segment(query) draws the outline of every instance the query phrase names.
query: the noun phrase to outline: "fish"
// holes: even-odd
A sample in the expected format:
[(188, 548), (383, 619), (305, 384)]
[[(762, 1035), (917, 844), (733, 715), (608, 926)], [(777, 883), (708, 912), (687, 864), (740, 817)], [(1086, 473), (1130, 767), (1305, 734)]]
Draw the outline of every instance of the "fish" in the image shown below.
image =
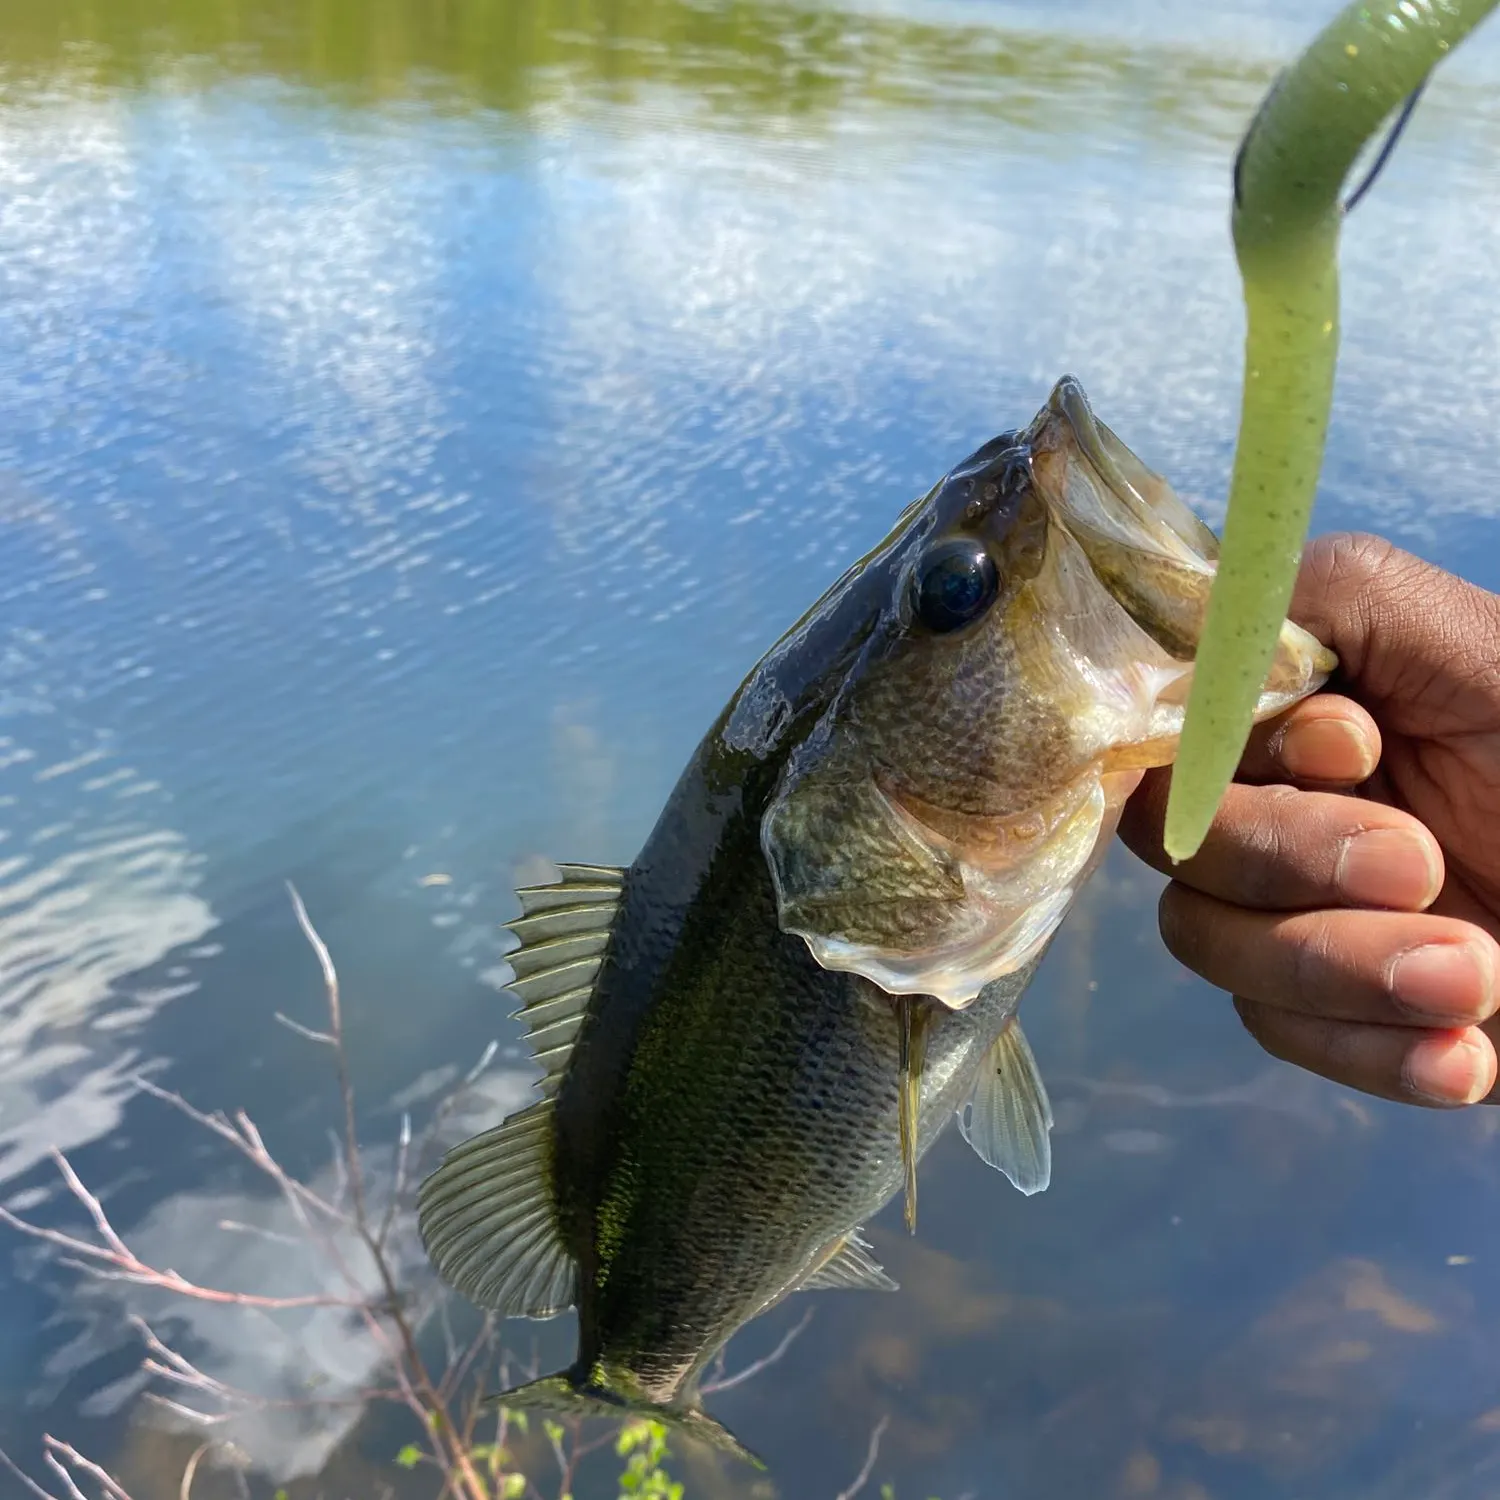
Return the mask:
[[(989, 440), (901, 513), (887, 537), (845, 572), (761, 657), (697, 747), (630, 867), (559, 862), (556, 879), (521, 888), (510, 982), (541, 1078), (536, 1101), (451, 1151), (419, 1190), (419, 1233), (440, 1277), (481, 1309), (536, 1319), (577, 1308), (578, 1350), (572, 1366), (493, 1397), (507, 1407), (651, 1418), (754, 1463), (754, 1455), (702, 1408), (702, 1373), (738, 1328), (800, 1290), (893, 1288), (862, 1227), (901, 1191), (915, 1229), (917, 1163), (952, 1119), (983, 1161), (1029, 1196), (1050, 1182), (1052, 1108), (1016, 1011), (1023, 992), (1145, 770), (1172, 761), (1219, 546), (1213, 532), (1093, 414), (1080, 382), (1065, 376), (1030, 423)], [(1286, 621), (1256, 714), (1263, 720), (1319, 688), (1337, 662), (1313, 636)]]

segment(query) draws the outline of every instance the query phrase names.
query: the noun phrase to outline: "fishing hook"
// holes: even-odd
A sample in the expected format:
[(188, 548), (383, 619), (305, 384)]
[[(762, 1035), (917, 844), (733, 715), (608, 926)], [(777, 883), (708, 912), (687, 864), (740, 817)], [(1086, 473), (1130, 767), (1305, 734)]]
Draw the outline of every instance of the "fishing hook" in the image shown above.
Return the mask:
[(1407, 97), (1372, 166), (1357, 188), (1347, 197), (1341, 207), (1341, 212), (1346, 216), (1352, 211), (1368, 192), (1384, 168), (1407, 125), (1430, 78), (1430, 73)]
[[(1409, 121), (1430, 78), (1430, 73), (1405, 100), (1372, 165), (1358, 186), (1340, 205), (1340, 213), (1346, 217), (1367, 194), (1387, 164)], [(1260, 105), (1245, 132), (1235, 156), (1232, 175), (1234, 205), (1238, 209), (1242, 204), (1242, 168), (1247, 149), (1256, 129), (1280, 87), (1285, 75), (1285, 70), (1276, 79)]]

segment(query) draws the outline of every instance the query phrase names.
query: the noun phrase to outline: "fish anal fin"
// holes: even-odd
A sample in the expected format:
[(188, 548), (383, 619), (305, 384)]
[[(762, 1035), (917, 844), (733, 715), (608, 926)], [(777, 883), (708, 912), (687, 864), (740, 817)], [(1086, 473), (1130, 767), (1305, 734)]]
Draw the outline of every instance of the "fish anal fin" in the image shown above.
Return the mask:
[(682, 1406), (659, 1404), (625, 1392), (601, 1378), (597, 1372), (591, 1378), (579, 1378), (574, 1371), (565, 1371), (530, 1382), (486, 1399), (487, 1405), (520, 1410), (537, 1409), (554, 1411), (564, 1415), (604, 1417), (618, 1422), (623, 1415), (658, 1422), (685, 1437), (726, 1453), (763, 1471), (766, 1466), (760, 1458), (744, 1446), (727, 1428), (703, 1411), (696, 1401)]
[(898, 1284), (871, 1255), (868, 1244), (856, 1230), (849, 1233), (837, 1246), (834, 1251), (801, 1285), (799, 1290), (848, 1289), (890, 1291), (898, 1290)]
[(989, 1049), (969, 1100), (959, 1114), (960, 1132), (983, 1161), (1002, 1172), (1023, 1194), (1032, 1195), (1048, 1187), (1051, 1170), (1050, 1129), (1053, 1123), (1052, 1109), (1033, 1055), (1018, 1022), (1012, 1018)]
[(559, 1236), (551, 1181), (552, 1101), (546, 1098), (450, 1151), (438, 1169), (422, 1184), (418, 1194), (418, 1224), (422, 1242), (442, 1279), (478, 1306), (509, 1316), (550, 1317), (575, 1303), (577, 1292), (577, 1268)]

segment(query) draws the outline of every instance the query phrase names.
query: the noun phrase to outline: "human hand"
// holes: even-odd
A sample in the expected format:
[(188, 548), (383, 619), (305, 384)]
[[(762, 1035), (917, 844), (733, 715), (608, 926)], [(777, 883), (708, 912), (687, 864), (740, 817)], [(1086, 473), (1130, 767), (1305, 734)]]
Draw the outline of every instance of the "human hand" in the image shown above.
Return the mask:
[(1257, 731), (1200, 853), (1175, 867), (1160, 847), (1169, 771), (1150, 772), (1126, 808), (1121, 835), (1139, 857), (1173, 878), (1160, 900), (1160, 927), (1168, 949), (1182, 962), (1231, 994), (1246, 1028), (1270, 1054), (1369, 1093), (1428, 1106), (1500, 1101), (1495, 1079), (1500, 938), (1500, 598), (1368, 535), (1321, 537), (1305, 553), (1290, 615), (1336, 651), (1341, 665), (1333, 685), (1350, 695), (1315, 695)]

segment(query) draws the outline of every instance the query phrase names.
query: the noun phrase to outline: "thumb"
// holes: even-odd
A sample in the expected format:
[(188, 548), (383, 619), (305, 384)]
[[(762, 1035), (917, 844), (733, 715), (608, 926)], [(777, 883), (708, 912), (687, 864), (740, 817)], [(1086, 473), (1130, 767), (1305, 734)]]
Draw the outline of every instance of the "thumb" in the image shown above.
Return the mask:
[(1500, 725), (1500, 598), (1404, 551), (1381, 538), (1360, 533), (1339, 533), (1316, 539), (1306, 551), (1293, 596), (1290, 616), (1332, 648), (1341, 662), (1332, 685), (1376, 711), (1386, 729), (1423, 739)]

